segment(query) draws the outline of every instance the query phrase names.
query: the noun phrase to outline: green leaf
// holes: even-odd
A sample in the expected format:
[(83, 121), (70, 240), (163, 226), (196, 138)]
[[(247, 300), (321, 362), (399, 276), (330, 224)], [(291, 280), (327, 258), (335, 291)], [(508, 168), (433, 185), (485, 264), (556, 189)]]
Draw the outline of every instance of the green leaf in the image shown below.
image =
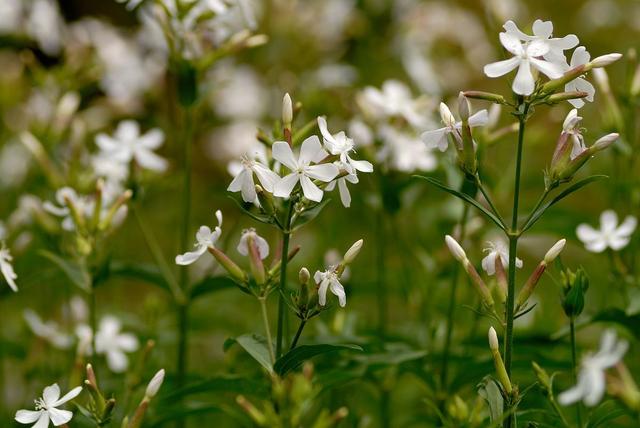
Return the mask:
[(332, 199), (328, 198), (310, 208), (305, 210), (293, 220), (291, 230), (294, 231), (298, 229), (302, 226), (308, 223), (316, 217), (317, 217), (322, 210)]
[(223, 392), (235, 394), (252, 395), (264, 396), (268, 393), (268, 389), (265, 383), (256, 381), (245, 377), (223, 375), (218, 377), (202, 380), (173, 391), (166, 395), (162, 395), (162, 400), (168, 402), (174, 402), (183, 397), (196, 394), (212, 392)]
[(214, 277), (209, 277), (202, 280), (193, 285), (190, 292), (191, 300), (195, 300), (197, 298), (207, 294), (227, 289), (236, 287), (236, 283), (230, 278), (225, 276), (218, 276)]
[[(263, 367), (270, 373), (273, 373), (273, 367), (271, 363), (270, 354), (266, 338), (256, 334), (247, 334), (235, 338), (235, 342), (237, 343)], [(228, 348), (229, 344), (225, 343), (225, 348)]]
[(609, 422), (628, 413), (616, 402), (611, 400), (609, 400), (600, 404), (589, 416), (589, 422), (586, 428), (596, 428), (601, 426), (606, 427), (610, 426)]
[(120, 261), (116, 261), (111, 263), (109, 270), (110, 275), (140, 280), (152, 285), (155, 285), (169, 293), (170, 289), (159, 269), (154, 264), (130, 263)]
[(414, 177), (420, 178), (425, 180), (439, 188), (447, 192), (472, 205), (482, 212), (485, 216), (493, 222), (500, 228), (505, 231), (507, 227), (503, 224), (502, 220), (492, 213), (472, 197), (464, 193), (460, 192), (445, 185), (439, 181), (431, 177), (416, 175)]
[(490, 418), (492, 422), (500, 421), (502, 419), (503, 409), (503, 398), (499, 388), (494, 380), (489, 377), (485, 377), (480, 385), (478, 385), (478, 393), (486, 402), (489, 408)]
[(583, 187), (593, 182), (598, 181), (602, 179), (608, 178), (608, 176), (602, 175), (595, 175), (586, 178), (575, 183), (571, 186), (566, 189), (559, 194), (550, 201), (540, 207), (531, 217), (528, 221), (523, 227), (522, 232), (526, 231), (530, 228), (539, 220), (546, 210), (561, 200)]
[(235, 198), (231, 196), (227, 196), (232, 200), (233, 200), (240, 209), (242, 211), (249, 216), (255, 220), (262, 223), (269, 224), (275, 224), (274, 220), (272, 216), (265, 214), (252, 212), (250, 209), (254, 204), (246, 204)]
[(319, 344), (317, 345), (301, 345), (288, 352), (278, 359), (274, 365), (274, 369), (276, 373), (282, 376), (301, 365), (305, 361), (311, 358), (319, 355), (342, 350), (353, 350), (362, 351), (361, 346), (350, 344)]
[(85, 268), (78, 263), (68, 260), (66, 260), (51, 252), (44, 250), (40, 250), (40, 255), (48, 259), (58, 266), (75, 285), (87, 292), (91, 292), (91, 279), (89, 274)]
[(357, 356), (355, 359), (365, 364), (372, 366), (380, 366), (399, 365), (406, 362), (418, 360), (423, 358), (427, 355), (427, 351), (401, 350), (395, 350), (389, 352)]
[(250, 421), (247, 415), (239, 410), (237, 406), (229, 406), (224, 404), (212, 403), (207, 403), (176, 407), (171, 407), (154, 419), (144, 426), (155, 428), (159, 428), (169, 426), (172, 421), (185, 420), (191, 417), (194, 422), (198, 420), (202, 421), (203, 415), (208, 414), (223, 413), (240, 423), (240, 426), (250, 426)]

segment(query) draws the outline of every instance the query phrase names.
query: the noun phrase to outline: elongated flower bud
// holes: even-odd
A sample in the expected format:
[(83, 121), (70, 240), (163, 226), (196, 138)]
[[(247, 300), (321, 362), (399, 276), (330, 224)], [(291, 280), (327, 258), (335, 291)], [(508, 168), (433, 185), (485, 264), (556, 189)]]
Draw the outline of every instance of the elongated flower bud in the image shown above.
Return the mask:
[(599, 56), (594, 59), (589, 63), (591, 68), (599, 68), (607, 66), (617, 61), (622, 58), (622, 54), (618, 53), (611, 53), (605, 55)]
[(566, 239), (562, 239), (557, 242), (549, 249), (545, 255), (544, 260), (544, 261), (547, 265), (553, 262), (562, 251), (564, 248), (566, 244)]
[(552, 104), (559, 103), (565, 101), (585, 98), (585, 97), (589, 96), (587, 92), (579, 91), (570, 91), (568, 92), (562, 92), (556, 93), (552, 95), (547, 99), (547, 103)]
[(445, 103), (441, 102), (439, 106), (439, 109), (441, 117), (442, 122), (447, 126), (452, 126), (456, 123), (455, 118), (452, 114), (448, 107)]
[(282, 106), (282, 120), (285, 127), (286, 128), (290, 129), (292, 124), (293, 116), (293, 112), (292, 101), (288, 92), (284, 96)]
[(302, 267), (300, 271), (299, 272), (299, 276), (298, 276), (300, 284), (302, 285), (307, 284), (310, 278), (310, 273), (306, 267)]
[(208, 250), (220, 264), (228, 272), (230, 276), (241, 282), (246, 282), (247, 278), (246, 273), (229, 258), (225, 253), (218, 249), (214, 247), (209, 247)]
[(463, 92), (460, 92), (458, 96), (458, 111), (461, 118), (463, 122), (464, 122), (468, 121), (470, 114), (470, 107), (468, 99), (465, 96)]
[(449, 235), (445, 235), (445, 241), (451, 253), (458, 261), (463, 262), (468, 259), (467, 258), (465, 251), (455, 239)]
[(352, 263), (359, 253), (363, 245), (363, 239), (361, 239), (357, 241), (348, 249), (343, 258), (343, 262), (344, 264), (348, 264)]
[(464, 91), (463, 93), (466, 98), (477, 99), (494, 102), (494, 103), (503, 104), (506, 102), (504, 96), (498, 94), (480, 91)]
[(155, 397), (163, 383), (165, 374), (165, 370), (161, 368), (154, 376), (149, 383), (146, 389), (145, 396), (149, 398)]
[(488, 334), (489, 347), (492, 353), (497, 377), (504, 389), (510, 395), (512, 391), (512, 386), (509, 378), (507, 374), (506, 369), (499, 350), (499, 344), (496, 332), (494, 328), (490, 327)]
[(603, 150), (607, 148), (615, 142), (619, 137), (619, 133), (611, 133), (602, 137), (595, 142), (589, 149), (594, 153)]

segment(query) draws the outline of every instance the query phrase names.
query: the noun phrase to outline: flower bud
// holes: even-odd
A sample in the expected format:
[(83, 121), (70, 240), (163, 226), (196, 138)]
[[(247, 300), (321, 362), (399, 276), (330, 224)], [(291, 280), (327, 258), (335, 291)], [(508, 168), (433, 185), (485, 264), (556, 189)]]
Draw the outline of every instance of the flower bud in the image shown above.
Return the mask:
[(584, 65), (579, 65), (567, 71), (559, 78), (551, 80), (544, 84), (541, 91), (542, 94), (550, 94), (561, 88), (564, 88), (565, 85), (579, 77), (589, 70), (588, 64), (582, 64)]
[(265, 191), (260, 185), (256, 184), (255, 188), (259, 203), (264, 212), (269, 215), (273, 215), (275, 211), (273, 202), (273, 198), (271, 194)]
[(591, 146), (589, 150), (593, 151), (593, 153), (600, 151), (605, 149), (614, 143), (619, 137), (619, 133), (611, 133), (604, 136), (599, 139)]
[(165, 370), (161, 368), (154, 376), (149, 383), (146, 389), (145, 396), (149, 398), (155, 397), (163, 383), (165, 374)]
[(460, 92), (458, 98), (458, 112), (463, 122), (467, 122), (469, 118), (470, 114), (470, 107), (468, 99), (465, 96), (463, 92)]
[(445, 103), (441, 102), (439, 106), (439, 109), (441, 117), (442, 122), (447, 126), (452, 126), (456, 123), (455, 118), (450, 111), (448, 107)]
[(494, 328), (490, 327), (488, 334), (489, 346), (492, 353), (497, 377), (499, 381), (502, 385), (504, 389), (507, 394), (511, 394), (512, 390), (512, 386), (499, 350), (499, 344), (498, 340), (497, 335)]
[(547, 264), (544, 260), (539, 263), (534, 271), (530, 276), (525, 284), (522, 288), (517, 297), (516, 304), (516, 308), (520, 309), (524, 306), (531, 295), (535, 289), (539, 281), (546, 269)]
[(449, 235), (445, 235), (445, 241), (450, 251), (454, 258), (463, 263), (467, 258), (465, 251), (455, 239)]
[(288, 92), (284, 96), (282, 106), (282, 119), (284, 127), (290, 129), (292, 124), (293, 116), (293, 112), (292, 101)]
[(584, 269), (580, 268), (575, 273), (568, 270), (562, 272), (563, 288), (563, 295), (562, 306), (565, 313), (569, 318), (574, 318), (580, 315), (584, 308), (584, 296), (589, 286), (589, 280)]
[(478, 99), (482, 100), (489, 101), (500, 104), (504, 104), (506, 101), (503, 96), (498, 94), (480, 91), (464, 91), (463, 93), (466, 98)]
[(492, 351), (498, 351), (499, 349), (499, 343), (496, 331), (493, 327), (490, 327), (489, 331), (488, 332), (488, 338), (489, 346)]
[(225, 253), (218, 249), (214, 247), (209, 247), (208, 250), (220, 264), (228, 272), (230, 276), (239, 281), (243, 283), (247, 281), (247, 277), (246, 273), (229, 258)]
[(540, 366), (536, 362), (532, 362), (532, 365), (537, 378), (541, 386), (545, 389), (545, 393), (552, 393), (552, 384), (551, 379), (547, 372)]
[(308, 282), (310, 278), (310, 273), (306, 267), (302, 267), (299, 272), (299, 276), (298, 276), (300, 284), (305, 286)]
[(584, 98), (588, 96), (588, 92), (578, 91), (570, 91), (568, 92), (562, 92), (556, 93), (552, 95), (547, 98), (547, 103), (550, 104), (560, 103), (561, 102), (571, 100), (580, 99)]
[(363, 245), (363, 239), (359, 239), (361, 240), (356, 241), (347, 251), (344, 255), (343, 260), (344, 265), (352, 263), (359, 253)]
[(252, 275), (258, 285), (263, 285), (266, 281), (266, 274), (265, 270), (264, 265), (260, 256), (259, 250), (255, 240), (255, 234), (249, 234), (247, 238), (247, 245), (249, 252), (249, 263)]
[(544, 257), (544, 263), (549, 264), (555, 260), (560, 253), (564, 248), (566, 243), (566, 239), (561, 239), (548, 250)]
[(617, 61), (622, 58), (622, 54), (618, 53), (612, 53), (600, 56), (599, 56), (589, 62), (590, 68), (599, 68), (607, 66)]

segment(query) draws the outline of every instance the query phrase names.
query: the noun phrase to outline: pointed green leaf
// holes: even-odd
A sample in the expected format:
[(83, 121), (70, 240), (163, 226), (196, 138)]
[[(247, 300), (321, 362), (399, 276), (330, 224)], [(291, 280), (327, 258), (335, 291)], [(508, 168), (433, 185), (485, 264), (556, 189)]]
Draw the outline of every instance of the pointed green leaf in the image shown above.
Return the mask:
[[(235, 341), (261, 365), (270, 373), (273, 373), (273, 367), (271, 363), (270, 354), (266, 338), (256, 334), (247, 334), (235, 338)], [(227, 346), (226, 342), (224, 346)]]
[(294, 231), (298, 229), (302, 226), (308, 223), (316, 217), (317, 217), (322, 210), (332, 199), (328, 198), (306, 210), (293, 219), (292, 223), (291, 230)]
[(275, 370), (280, 376), (284, 375), (290, 371), (295, 369), (305, 361), (311, 358), (319, 355), (342, 350), (353, 350), (362, 351), (361, 346), (350, 344), (320, 344), (316, 345), (301, 345), (291, 350), (278, 359), (274, 365)]
[(506, 231), (506, 227), (503, 223), (501, 219), (491, 212), (472, 197), (464, 193), (458, 191), (447, 186), (434, 178), (425, 176), (415, 175), (414, 177), (420, 178), (425, 180), (439, 188), (447, 192), (472, 205), (479, 210), (489, 219), (493, 222), (500, 228)]
[(214, 277), (207, 277), (193, 285), (190, 292), (191, 299), (193, 300), (204, 295), (218, 291), (236, 287), (236, 283), (230, 278), (226, 276), (218, 276)]
[(76, 262), (69, 260), (67, 260), (51, 252), (42, 249), (39, 254), (48, 259), (58, 266), (73, 283), (84, 291), (89, 292), (91, 291), (91, 279), (89, 274), (83, 266)]

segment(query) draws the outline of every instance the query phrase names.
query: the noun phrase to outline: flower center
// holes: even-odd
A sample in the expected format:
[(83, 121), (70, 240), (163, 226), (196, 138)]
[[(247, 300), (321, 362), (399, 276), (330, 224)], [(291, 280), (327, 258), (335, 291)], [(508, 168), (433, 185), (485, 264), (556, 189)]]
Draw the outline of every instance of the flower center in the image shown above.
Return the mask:
[(43, 398), (39, 398), (35, 400), (34, 399), (35, 405), (35, 409), (38, 410), (48, 410), (48, 407), (46, 403)]

